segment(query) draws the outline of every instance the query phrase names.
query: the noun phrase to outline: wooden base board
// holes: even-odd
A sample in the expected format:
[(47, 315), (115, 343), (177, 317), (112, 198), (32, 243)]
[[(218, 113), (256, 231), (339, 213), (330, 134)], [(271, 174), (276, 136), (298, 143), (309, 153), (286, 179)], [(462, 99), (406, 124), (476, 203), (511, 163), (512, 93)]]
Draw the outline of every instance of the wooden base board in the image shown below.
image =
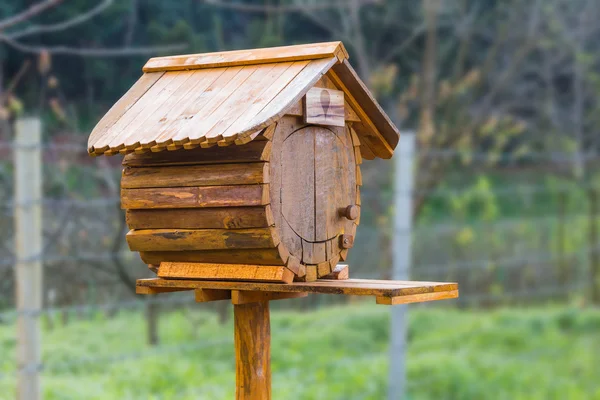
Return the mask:
[(231, 264), (196, 263), (184, 262), (161, 262), (157, 275), (161, 278), (170, 279), (185, 279), (218, 280), (260, 282), (283, 283), (291, 283), (294, 278), (294, 274), (284, 266), (261, 266), (253, 265)]
[[(320, 280), (313, 282), (296, 282), (288, 284), (257, 282), (223, 281), (210, 280), (166, 279), (155, 278), (137, 280), (137, 292), (147, 294), (170, 290), (200, 290), (209, 294), (198, 297), (198, 292), (195, 299), (203, 301), (212, 301), (232, 298), (232, 303), (237, 295), (238, 302), (267, 301), (293, 297), (302, 297), (307, 293), (367, 296), (374, 296), (378, 304), (391, 305), (421, 302), (454, 298), (458, 297), (458, 285), (454, 283), (372, 280), (364, 279), (330, 280)], [(298, 296), (289, 296), (294, 293)], [(237, 290), (241, 293), (234, 294)]]

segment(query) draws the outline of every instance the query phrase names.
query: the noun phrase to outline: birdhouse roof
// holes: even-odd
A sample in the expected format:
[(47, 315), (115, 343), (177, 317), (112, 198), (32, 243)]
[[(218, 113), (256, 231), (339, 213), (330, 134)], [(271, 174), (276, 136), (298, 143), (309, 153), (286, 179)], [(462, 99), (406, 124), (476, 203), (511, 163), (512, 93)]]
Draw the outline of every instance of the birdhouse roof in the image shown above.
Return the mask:
[(375, 157), (390, 158), (398, 141), (399, 133), (348, 62), (348, 55), (341, 41), (326, 43), (202, 54), (160, 57), (150, 59), (143, 68), (144, 74), (108, 112), (95, 127), (88, 140), (88, 152), (93, 155), (110, 155), (137, 152), (170, 150), (182, 147), (191, 148), (200, 145), (207, 148), (216, 143), (222, 146), (246, 143), (293, 108), (325, 73), (344, 94), (346, 101), (361, 121), (353, 122), (360, 140), (363, 157), (370, 159)]

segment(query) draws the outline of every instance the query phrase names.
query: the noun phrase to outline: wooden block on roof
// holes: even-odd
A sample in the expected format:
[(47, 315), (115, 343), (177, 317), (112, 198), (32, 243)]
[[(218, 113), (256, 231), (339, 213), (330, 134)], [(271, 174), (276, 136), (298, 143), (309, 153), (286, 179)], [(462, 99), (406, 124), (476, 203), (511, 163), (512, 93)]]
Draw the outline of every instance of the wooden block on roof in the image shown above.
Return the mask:
[(323, 88), (312, 88), (305, 94), (305, 108), (304, 119), (306, 123), (320, 125), (326, 125), (345, 127), (344, 94), (342, 91)]

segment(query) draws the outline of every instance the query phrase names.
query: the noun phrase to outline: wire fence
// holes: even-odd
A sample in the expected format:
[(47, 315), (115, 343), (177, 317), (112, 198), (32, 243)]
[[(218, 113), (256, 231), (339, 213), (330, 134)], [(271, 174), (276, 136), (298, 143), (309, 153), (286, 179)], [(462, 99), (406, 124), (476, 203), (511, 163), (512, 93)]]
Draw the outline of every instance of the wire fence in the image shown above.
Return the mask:
[[(600, 189), (600, 182), (594, 179), (599, 157), (593, 153), (578, 154), (547, 152), (531, 152), (521, 155), (510, 153), (468, 152), (451, 149), (431, 149), (419, 155), (423, 160), (448, 161), (448, 178), (431, 187), (418, 180), (412, 196), (425, 198), (412, 232), (414, 253), (411, 277), (426, 280), (458, 280), (462, 286), (460, 302), (426, 305), (432, 307), (499, 305), (549, 300), (568, 301), (569, 296), (588, 296), (594, 284), (594, 256), (600, 252), (600, 246), (593, 232), (600, 220), (594, 209), (595, 196)], [(9, 156), (0, 159), (0, 212), (0, 324), (13, 325), (19, 316), (38, 318), (72, 314), (83, 320), (98, 312), (109, 313), (119, 311), (146, 312), (153, 304), (165, 309), (171, 307), (186, 307), (194, 303), (193, 295), (185, 294), (140, 300), (132, 295), (131, 287), (134, 278), (151, 276), (142, 262), (123, 245), (125, 232), (118, 190), (120, 173), (118, 162), (90, 161), (82, 165), (76, 157), (87, 157), (86, 146), (73, 144), (45, 144), (42, 149), (50, 154), (44, 169), (44, 198), (38, 202), (15, 203), (12, 194), (13, 165)], [(391, 259), (391, 236), (403, 233), (392, 230), (393, 194), (391, 187), (391, 165), (382, 170), (364, 163), (363, 170), (361, 224), (354, 249), (350, 254), (351, 274), (358, 277), (389, 278)], [(34, 204), (43, 206), (45, 240), (43, 253), (22, 261), (42, 261), (46, 270), (44, 304), (43, 310), (15, 310), (12, 268), (15, 262), (12, 228), (15, 207), (28, 207)], [(64, 373), (72, 370), (206, 348), (232, 345), (231, 338), (156, 346), (140, 351), (56, 361), (49, 360), (47, 364), (21, 367), (38, 369), (43, 373)], [(536, 165), (570, 166), (581, 162), (587, 169), (584, 179), (570, 174), (544, 170), (532, 173), (526, 168)], [(9, 372), (17, 369), (0, 363), (0, 380), (14, 375)], [(9, 153), (21, 147), (0, 141), (0, 152)], [(423, 384), (432, 380), (411, 381), (410, 386)], [(454, 162), (469, 157), (469, 164)], [(62, 161), (61, 154), (69, 155), (68, 161)], [(477, 164), (487, 166), (484, 172)]]

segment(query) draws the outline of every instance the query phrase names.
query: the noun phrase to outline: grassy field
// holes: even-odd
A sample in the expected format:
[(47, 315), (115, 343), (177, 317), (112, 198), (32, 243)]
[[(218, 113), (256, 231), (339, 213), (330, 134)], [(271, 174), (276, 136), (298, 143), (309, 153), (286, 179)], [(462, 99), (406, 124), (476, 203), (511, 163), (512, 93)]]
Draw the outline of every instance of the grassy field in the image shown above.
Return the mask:
[[(600, 399), (600, 310), (550, 307), (524, 310), (471, 311), (414, 307), (410, 311), (408, 370), (410, 399)], [(160, 326), (161, 346), (153, 349), (145, 345), (144, 321), (140, 313), (122, 312), (112, 319), (100, 314), (81, 320), (72, 320), (66, 327), (59, 324), (44, 333), (44, 390), (46, 399), (233, 399), (234, 371), (231, 324), (220, 327), (213, 313), (181, 310), (162, 314)], [(385, 399), (387, 377), (388, 307), (359, 303), (351, 306), (329, 308), (314, 312), (274, 311), (272, 319), (273, 343), (273, 399)], [(0, 398), (14, 399), (14, 325), (0, 325), (0, 374)]]

